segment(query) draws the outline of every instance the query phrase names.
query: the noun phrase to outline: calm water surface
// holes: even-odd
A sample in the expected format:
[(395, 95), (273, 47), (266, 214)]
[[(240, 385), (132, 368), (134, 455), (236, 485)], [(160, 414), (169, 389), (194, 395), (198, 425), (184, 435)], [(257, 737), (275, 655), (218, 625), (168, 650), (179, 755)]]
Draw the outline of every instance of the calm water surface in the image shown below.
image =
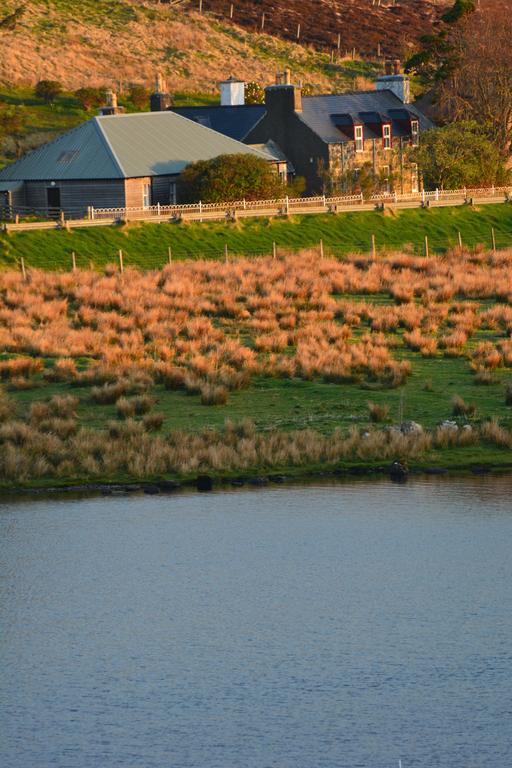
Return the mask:
[(380, 483), (172, 496), (0, 503), (0, 687), (0, 763), (3, 768), (368, 768), (407, 768), (507, 768), (512, 765), (512, 479), (477, 479), (416, 481), (404, 486)]

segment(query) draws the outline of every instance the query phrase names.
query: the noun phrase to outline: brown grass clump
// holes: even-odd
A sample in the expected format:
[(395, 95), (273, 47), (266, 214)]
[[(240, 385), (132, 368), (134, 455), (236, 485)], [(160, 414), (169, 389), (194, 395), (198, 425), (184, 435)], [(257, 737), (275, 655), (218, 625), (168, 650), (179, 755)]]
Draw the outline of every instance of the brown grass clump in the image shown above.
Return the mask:
[(381, 405), (370, 401), (369, 400), (368, 405), (370, 420), (375, 423), (383, 422), (387, 420), (389, 416), (389, 406), (385, 405)]
[(456, 416), (460, 416), (473, 417), (476, 413), (476, 408), (475, 404), (466, 403), (463, 398), (458, 395), (454, 395), (452, 399), (452, 415)]
[(28, 378), (42, 371), (44, 365), (42, 360), (36, 358), (26, 357), (19, 357), (0, 361), (0, 379), (5, 380), (14, 380), (18, 378)]
[(207, 383), (202, 386), (200, 391), (201, 399), (201, 403), (204, 405), (223, 405), (227, 404), (229, 392), (225, 386), (221, 386), (209, 383)]
[(139, 395), (132, 397), (120, 397), (116, 402), (116, 407), (118, 414), (124, 418), (130, 418), (139, 415), (147, 414), (150, 411), (154, 404), (154, 399), (148, 395)]
[(143, 418), (143, 424), (146, 431), (151, 432), (155, 432), (161, 430), (165, 419), (165, 415), (159, 412), (147, 413)]

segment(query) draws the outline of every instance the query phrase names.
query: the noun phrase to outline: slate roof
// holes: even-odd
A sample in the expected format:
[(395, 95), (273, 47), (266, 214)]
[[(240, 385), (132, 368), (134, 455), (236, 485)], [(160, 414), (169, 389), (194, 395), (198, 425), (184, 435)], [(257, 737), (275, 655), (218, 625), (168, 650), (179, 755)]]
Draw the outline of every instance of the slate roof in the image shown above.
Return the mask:
[(149, 112), (128, 115), (98, 116), (29, 153), (19, 160), (0, 171), (0, 180), (50, 180), (110, 179), (179, 174), (190, 162), (205, 159), (210, 159), (222, 154), (249, 153), (268, 160), (268, 155), (172, 112)]
[(364, 124), (364, 138), (375, 138), (382, 134), (376, 134), (369, 123), (380, 122), (391, 122), (393, 136), (410, 135), (402, 121), (411, 119), (418, 119), (421, 132), (434, 127), (433, 123), (412, 104), (405, 104), (390, 90), (373, 91), (302, 97), (302, 112), (297, 113), (298, 117), (326, 143), (337, 143), (351, 136), (343, 131), (343, 127)]
[(243, 141), (252, 129), (266, 113), (266, 106), (261, 104), (253, 105), (223, 106), (220, 105), (208, 106), (171, 107), (170, 110), (176, 113), (219, 132), (236, 140)]

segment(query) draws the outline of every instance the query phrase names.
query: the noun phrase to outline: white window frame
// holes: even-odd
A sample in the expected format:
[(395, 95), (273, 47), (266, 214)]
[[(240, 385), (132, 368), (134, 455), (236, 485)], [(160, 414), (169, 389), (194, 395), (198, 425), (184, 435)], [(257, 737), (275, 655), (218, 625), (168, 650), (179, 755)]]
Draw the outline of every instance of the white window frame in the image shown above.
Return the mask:
[(142, 191), (142, 208), (149, 208), (151, 205), (151, 183), (144, 183)]
[(383, 147), (386, 151), (391, 149), (391, 124), (383, 124), (382, 128), (383, 142)]
[(418, 146), (419, 142), (419, 121), (417, 120), (411, 120), (411, 131), (412, 145), (414, 146)]
[(355, 152), (364, 152), (364, 144), (363, 125), (355, 125), (354, 130)]

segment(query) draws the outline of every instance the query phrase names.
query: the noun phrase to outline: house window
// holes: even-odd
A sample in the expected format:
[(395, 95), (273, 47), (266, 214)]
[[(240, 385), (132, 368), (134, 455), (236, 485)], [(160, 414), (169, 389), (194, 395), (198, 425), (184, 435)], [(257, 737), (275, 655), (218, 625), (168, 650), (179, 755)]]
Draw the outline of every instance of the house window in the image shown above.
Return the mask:
[(411, 130), (412, 142), (413, 146), (417, 146), (419, 143), (419, 121), (417, 120), (412, 120), (411, 123)]
[(391, 126), (388, 124), (384, 124), (383, 127), (383, 148), (387, 150), (387, 149), (391, 149)]
[(170, 182), (169, 187), (169, 203), (172, 204), (176, 204), (177, 200), (177, 187), (176, 182)]
[(143, 186), (143, 208), (147, 208), (150, 207), (151, 203), (151, 184), (146, 182)]
[(419, 182), (418, 165), (415, 163), (411, 163), (411, 193), (419, 193)]
[(355, 152), (362, 152), (364, 148), (363, 137), (363, 126), (359, 125), (354, 127), (355, 147)]
[(383, 190), (386, 193), (390, 193), (391, 189), (390, 178), (390, 165), (384, 165), (381, 169), (381, 178)]

